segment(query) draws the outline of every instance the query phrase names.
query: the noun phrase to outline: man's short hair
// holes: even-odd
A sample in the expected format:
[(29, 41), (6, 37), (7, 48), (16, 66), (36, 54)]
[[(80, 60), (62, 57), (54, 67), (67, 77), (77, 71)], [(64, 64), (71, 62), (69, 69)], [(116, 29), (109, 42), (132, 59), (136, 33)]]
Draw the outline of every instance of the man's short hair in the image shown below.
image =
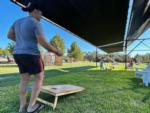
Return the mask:
[(29, 2), (27, 6), (22, 8), (23, 11), (28, 12), (32, 12), (34, 9), (41, 10), (41, 9), (37, 2)]

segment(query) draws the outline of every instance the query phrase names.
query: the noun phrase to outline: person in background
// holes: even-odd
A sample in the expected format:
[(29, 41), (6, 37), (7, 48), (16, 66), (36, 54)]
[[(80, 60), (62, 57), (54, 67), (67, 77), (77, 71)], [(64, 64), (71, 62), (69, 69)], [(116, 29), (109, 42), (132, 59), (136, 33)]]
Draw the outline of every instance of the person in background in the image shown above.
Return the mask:
[(102, 56), (99, 62), (100, 66), (100, 71), (103, 70), (104, 70), (104, 58)]

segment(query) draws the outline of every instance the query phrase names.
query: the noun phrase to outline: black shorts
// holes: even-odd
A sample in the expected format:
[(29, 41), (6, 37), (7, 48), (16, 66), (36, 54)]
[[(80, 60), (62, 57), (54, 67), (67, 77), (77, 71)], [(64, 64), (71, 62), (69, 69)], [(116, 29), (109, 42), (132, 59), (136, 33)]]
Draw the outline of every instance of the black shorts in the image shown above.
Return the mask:
[(44, 65), (42, 61), (42, 59), (40, 55), (36, 55), (22, 54), (15, 54), (14, 55), (13, 54), (15, 61), (17, 64), (19, 68), (19, 71), (22, 75), (22, 73), (37, 74), (43, 71), (44, 71)]

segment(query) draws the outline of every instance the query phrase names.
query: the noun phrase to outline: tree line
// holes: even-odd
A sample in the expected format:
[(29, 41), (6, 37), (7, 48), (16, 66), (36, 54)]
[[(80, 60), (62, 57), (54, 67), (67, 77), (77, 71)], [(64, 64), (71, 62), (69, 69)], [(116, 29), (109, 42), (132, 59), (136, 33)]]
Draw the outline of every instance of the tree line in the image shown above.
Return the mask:
[[(69, 49), (68, 47), (66, 51), (66, 49), (64, 41), (62, 37), (58, 34), (57, 34), (48, 42), (51, 44), (60, 50), (61, 50), (64, 55), (64, 59), (66, 62), (79, 61), (86, 61), (97, 62), (103, 57), (105, 62), (125, 62), (125, 56), (126, 55), (117, 53), (109, 54), (96, 54), (96, 51), (90, 52), (83, 52), (80, 47), (76, 42), (72, 42), (72, 44), (71, 44)], [(140, 55), (139, 54), (135, 55), (132, 59), (130, 56), (127, 56), (127, 62), (131, 61), (131, 60), (137, 63), (149, 63), (150, 61), (150, 54)], [(8, 43), (7, 47), (3, 49), (4, 48), (0, 48), (0, 55), (5, 55), (3, 56), (12, 55), (15, 44), (14, 42), (9, 42), (11, 43)], [(40, 48), (41, 51), (43, 51), (43, 50), (44, 49)], [(44, 52), (40, 52), (42, 53)]]
[[(67, 55), (64, 56), (64, 60), (65, 59), (68, 61), (70, 61), (70, 59), (74, 61), (79, 61), (83, 60), (84, 56), (82, 55), (84, 55), (80, 48), (76, 42), (72, 42), (71, 46), (69, 46), (71, 47), (67, 49)], [(66, 49), (63, 38), (58, 34), (57, 34), (48, 42), (51, 44), (55, 47), (59, 49), (64, 54)], [(13, 54), (13, 50), (15, 46), (15, 42), (9, 42), (6, 48), (2, 49), (4, 48), (0, 48), (0, 56), (8, 56)], [(40, 46), (39, 47), (39, 48), (42, 54), (44, 54), (44, 48)]]

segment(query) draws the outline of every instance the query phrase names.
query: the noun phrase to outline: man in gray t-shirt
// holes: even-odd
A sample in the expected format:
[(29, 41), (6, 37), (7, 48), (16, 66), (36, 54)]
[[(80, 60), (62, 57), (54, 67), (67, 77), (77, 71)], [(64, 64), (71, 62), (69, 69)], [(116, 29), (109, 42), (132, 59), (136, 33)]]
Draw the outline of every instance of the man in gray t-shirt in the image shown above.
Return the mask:
[(14, 49), (14, 53), (12, 54), (24, 54), (39, 55), (40, 53), (38, 49), (38, 45), (37, 41), (38, 43), (37, 37), (38, 39), (38, 35), (43, 35), (42, 27), (41, 26), (40, 22), (33, 17), (32, 16), (28, 16), (28, 17), (23, 18), (16, 21), (15, 22), (11, 28), (12, 28), (12, 31), (13, 29), (15, 33), (17, 38), (16, 39), (16, 45)]
[(8, 33), (8, 38), (16, 42), (16, 44), (13, 53), (15, 61), (17, 64), (18, 65), (21, 77), (20, 84), (20, 105), (19, 112), (23, 112), (24, 111), (27, 104), (26, 99), (26, 88), (31, 76), (29, 75), (34, 75), (35, 79), (34, 83), (30, 100), (27, 110), (28, 113), (34, 112), (43, 107), (43, 105), (36, 103), (36, 100), (39, 94), (42, 84), (44, 76), (44, 67), (41, 59), (40, 52), (38, 48), (38, 44), (42, 45), (44, 48), (60, 56), (63, 54), (58, 50), (51, 45), (45, 40), (44, 35), (40, 22), (39, 22), (41, 18), (42, 13), (37, 3), (33, 2), (31, 4), (30, 2), (26, 8), (23, 8), (23, 11), (25, 11), (29, 12), (29, 16), (18, 20), (14, 22), (14, 23), (11, 27)]

